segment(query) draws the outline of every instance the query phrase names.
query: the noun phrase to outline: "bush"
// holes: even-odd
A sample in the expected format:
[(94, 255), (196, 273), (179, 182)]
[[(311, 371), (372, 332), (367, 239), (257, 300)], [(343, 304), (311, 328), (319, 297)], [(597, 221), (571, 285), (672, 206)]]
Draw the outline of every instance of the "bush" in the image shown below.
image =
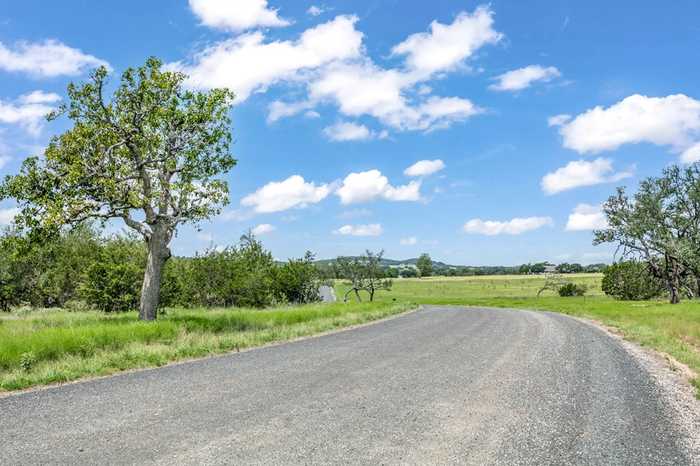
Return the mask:
[(277, 268), (274, 281), (276, 290), (277, 297), (280, 301), (284, 301), (297, 304), (302, 304), (320, 301), (319, 288), (323, 282), (319, 271), (313, 263), (314, 257), (312, 253), (308, 251), (303, 259), (291, 259), (283, 265)]
[(604, 270), (602, 282), (602, 289), (605, 294), (609, 295), (621, 300), (646, 300), (662, 296), (665, 290), (662, 281), (652, 275), (647, 263), (635, 261), (623, 261), (611, 265)]
[(108, 312), (116, 312), (133, 310), (138, 307), (146, 259), (146, 250), (143, 242), (132, 238), (117, 238), (110, 240), (106, 240), (101, 248), (96, 261), (87, 269), (85, 281), (81, 293), (88, 304), (100, 310)]
[(560, 288), (559, 286), (558, 292), (559, 296), (564, 297), (584, 296), (587, 290), (587, 286), (569, 282), (564, 284)]

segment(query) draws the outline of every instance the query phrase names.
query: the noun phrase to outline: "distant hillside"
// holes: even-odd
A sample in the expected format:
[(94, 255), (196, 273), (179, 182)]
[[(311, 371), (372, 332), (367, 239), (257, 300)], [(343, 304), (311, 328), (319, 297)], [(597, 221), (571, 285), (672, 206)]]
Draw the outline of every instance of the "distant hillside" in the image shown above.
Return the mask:
[[(383, 258), (381, 261), (381, 265), (386, 267), (391, 266), (412, 265), (416, 265), (418, 258), (412, 258), (403, 260), (399, 260)], [(443, 262), (433, 260), (433, 267), (442, 269), (443, 268), (460, 268), (466, 266), (453, 265), (447, 264)], [(323, 259), (315, 261), (316, 265), (328, 266), (335, 262), (336, 259)]]

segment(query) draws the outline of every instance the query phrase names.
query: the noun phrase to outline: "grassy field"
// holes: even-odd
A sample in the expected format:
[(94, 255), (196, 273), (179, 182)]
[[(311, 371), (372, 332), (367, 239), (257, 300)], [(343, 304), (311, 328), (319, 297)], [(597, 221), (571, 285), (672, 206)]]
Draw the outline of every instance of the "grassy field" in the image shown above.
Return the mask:
[(109, 315), (96, 312), (72, 312), (53, 310), (0, 314), (0, 391), (10, 391), (38, 385), (69, 381), (88, 376), (101, 376), (129, 369), (158, 366), (174, 361), (283, 341), (383, 318), (410, 309), (410, 304), (384, 301), (375, 303), (313, 305), (267, 310), (227, 309), (211, 310), (170, 310), (155, 323), (139, 322), (135, 313)]
[[(569, 280), (589, 286), (587, 296), (562, 298), (549, 291), (543, 293), (541, 297), (535, 296), (546, 280), (541, 276), (488, 276), (448, 278), (444, 277), (434, 277), (422, 279), (395, 279), (392, 291), (379, 294), (378, 300), (386, 302), (395, 299), (399, 302), (410, 301), (422, 304), (436, 304), (501, 307), (554, 311), (574, 316), (592, 319), (619, 330), (627, 339), (668, 354), (692, 369), (696, 374), (700, 374), (700, 301), (684, 301), (680, 304), (671, 305), (664, 301), (618, 301), (604, 295), (600, 289), (601, 274), (573, 274), (566, 276)], [(343, 292), (344, 284), (338, 283), (338, 293)], [(700, 390), (700, 381), (696, 378), (694, 383)]]

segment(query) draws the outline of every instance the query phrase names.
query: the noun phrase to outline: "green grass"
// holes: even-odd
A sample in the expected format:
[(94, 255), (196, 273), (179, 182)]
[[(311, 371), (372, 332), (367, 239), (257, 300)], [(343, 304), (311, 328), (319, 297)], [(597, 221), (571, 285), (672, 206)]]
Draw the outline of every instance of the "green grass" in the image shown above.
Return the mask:
[(138, 322), (135, 313), (109, 315), (96, 312), (71, 312), (60, 310), (20, 312), (0, 316), (0, 391), (16, 390), (38, 385), (70, 381), (84, 377), (106, 375), (125, 370), (163, 365), (169, 362), (262, 345), (272, 342), (283, 341), (383, 318), (410, 309), (410, 304), (397, 304), (393, 302), (354, 304), (324, 304), (265, 310), (229, 309), (207, 310), (170, 310), (155, 323)]
[[(489, 276), (448, 278), (444, 277), (434, 277), (422, 279), (396, 279), (391, 293), (382, 293), (377, 297), (381, 302), (396, 299), (400, 302), (410, 301), (421, 304), (465, 305), (470, 306), (501, 307), (552, 311), (595, 320), (605, 325), (618, 329), (626, 338), (639, 344), (668, 354), (687, 366), (696, 373), (700, 375), (700, 301), (684, 301), (680, 304), (672, 305), (664, 301), (618, 301), (604, 295), (600, 287), (602, 274), (574, 274), (566, 276), (574, 282), (587, 285), (589, 289), (587, 296), (562, 298), (549, 291), (543, 293), (541, 297), (535, 296), (546, 280), (541, 276)], [(345, 286), (340, 282), (337, 286), (340, 297)], [(696, 378), (693, 383), (700, 389), (700, 381)]]

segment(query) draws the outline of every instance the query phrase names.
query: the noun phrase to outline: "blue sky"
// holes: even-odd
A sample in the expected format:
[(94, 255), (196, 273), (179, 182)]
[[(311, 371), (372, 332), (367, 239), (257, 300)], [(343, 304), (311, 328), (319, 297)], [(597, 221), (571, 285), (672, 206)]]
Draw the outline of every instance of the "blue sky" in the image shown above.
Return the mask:
[[(67, 82), (84, 80), (92, 67), (106, 63), (117, 73), (154, 55), (191, 77), (187, 84), (195, 88), (230, 87), (239, 97), (233, 111), (234, 154), (240, 163), (228, 175), (231, 202), (221, 216), (201, 225), (201, 231), (182, 227), (172, 246), (177, 254), (190, 254), (209, 245), (233, 244), (244, 230), (254, 227), (277, 258), (301, 256), (308, 248), (322, 257), (359, 253), (365, 249), (385, 249), (388, 258), (409, 258), (426, 251), (439, 260), (462, 264), (514, 264), (538, 260), (594, 262), (611, 260), (612, 248), (591, 246), (591, 228), (605, 226), (598, 208), (618, 184), (635, 188), (640, 178), (658, 174), (665, 165), (700, 160), (700, 103), (698, 46), (700, 5), (693, 1), (656, 2), (622, 1), (495, 1), (490, 3), (438, 0), (428, 2), (370, 1), (204, 0), (149, 2), (130, 0), (110, 3), (27, 0), (5, 4), (0, 12), (0, 175), (15, 173), (25, 156), (41, 152), (49, 137), (66, 126), (42, 123), (40, 116), (64, 96)], [(13, 203), (0, 203), (0, 224), (11, 219)]]

